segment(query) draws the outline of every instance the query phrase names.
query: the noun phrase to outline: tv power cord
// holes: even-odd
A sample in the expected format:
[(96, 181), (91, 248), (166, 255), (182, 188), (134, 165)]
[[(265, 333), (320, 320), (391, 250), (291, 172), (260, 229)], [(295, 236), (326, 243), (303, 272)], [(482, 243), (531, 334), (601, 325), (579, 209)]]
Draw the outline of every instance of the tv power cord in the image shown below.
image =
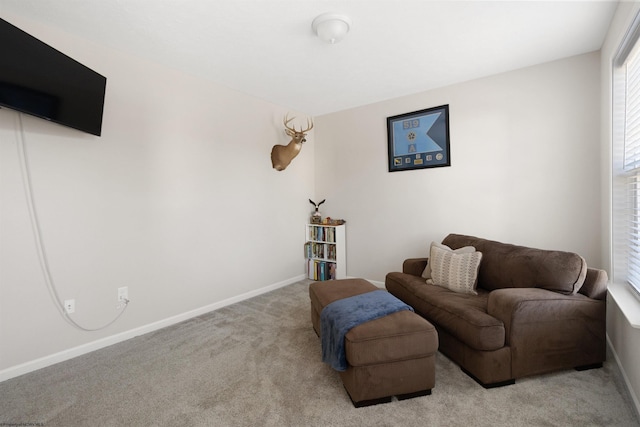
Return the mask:
[(19, 133), (17, 140), (18, 156), (19, 156), (23, 185), (28, 207), (31, 226), (33, 233), (41, 271), (43, 275), (49, 293), (56, 307), (63, 318), (72, 326), (80, 330), (90, 332), (99, 331), (108, 327), (118, 320), (126, 310), (130, 301), (126, 298), (121, 300), (119, 305), (120, 311), (115, 318), (104, 325), (96, 328), (88, 328), (84, 327), (71, 318), (60, 298), (55, 285), (50, 269), (43, 242), (41, 229), (34, 200), (30, 168), (28, 160), (26, 145), (26, 141), (21, 113), (17, 113)]

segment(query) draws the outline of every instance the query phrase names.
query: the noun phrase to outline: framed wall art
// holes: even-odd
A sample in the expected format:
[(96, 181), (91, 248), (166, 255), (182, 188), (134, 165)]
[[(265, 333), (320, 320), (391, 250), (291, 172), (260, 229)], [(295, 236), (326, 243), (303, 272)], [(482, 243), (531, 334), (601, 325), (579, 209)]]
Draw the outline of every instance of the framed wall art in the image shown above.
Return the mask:
[(451, 165), (449, 129), (449, 105), (441, 106), (395, 116), (387, 117), (388, 143), (388, 152), (389, 172), (449, 166)]

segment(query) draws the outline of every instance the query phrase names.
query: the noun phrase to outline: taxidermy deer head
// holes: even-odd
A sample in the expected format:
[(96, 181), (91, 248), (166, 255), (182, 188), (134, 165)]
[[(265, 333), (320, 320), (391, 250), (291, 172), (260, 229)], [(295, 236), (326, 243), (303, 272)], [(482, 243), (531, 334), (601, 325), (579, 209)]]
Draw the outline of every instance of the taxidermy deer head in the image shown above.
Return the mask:
[(313, 122), (307, 117), (307, 128), (303, 130), (301, 126), (299, 131), (295, 129), (295, 126), (290, 128), (289, 124), (295, 117), (288, 119), (288, 113), (283, 120), (286, 134), (292, 138), (288, 145), (274, 145), (271, 152), (271, 159), (273, 168), (279, 171), (284, 170), (299, 153), (302, 147), (302, 143), (306, 142), (305, 136), (307, 132), (313, 128)]

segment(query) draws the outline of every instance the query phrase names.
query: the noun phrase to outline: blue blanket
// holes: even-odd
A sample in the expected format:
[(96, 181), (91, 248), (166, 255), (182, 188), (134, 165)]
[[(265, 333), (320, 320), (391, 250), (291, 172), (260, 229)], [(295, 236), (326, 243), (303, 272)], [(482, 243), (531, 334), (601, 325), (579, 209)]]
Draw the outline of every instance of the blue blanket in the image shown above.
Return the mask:
[(348, 366), (345, 351), (345, 334), (352, 328), (361, 324), (400, 311), (407, 310), (414, 311), (411, 307), (384, 290), (378, 290), (342, 299), (333, 302), (324, 307), (321, 313), (321, 327), (322, 361), (328, 364), (338, 371), (345, 371)]

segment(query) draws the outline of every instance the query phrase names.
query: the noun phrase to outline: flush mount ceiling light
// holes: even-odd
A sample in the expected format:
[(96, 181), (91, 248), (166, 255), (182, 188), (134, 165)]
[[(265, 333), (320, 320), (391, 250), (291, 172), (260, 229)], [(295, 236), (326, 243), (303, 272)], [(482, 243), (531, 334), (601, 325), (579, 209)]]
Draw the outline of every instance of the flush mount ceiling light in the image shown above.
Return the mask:
[(334, 44), (342, 40), (349, 31), (351, 26), (351, 22), (350, 18), (344, 15), (332, 13), (325, 13), (315, 18), (312, 23), (312, 28), (319, 38), (328, 43)]

